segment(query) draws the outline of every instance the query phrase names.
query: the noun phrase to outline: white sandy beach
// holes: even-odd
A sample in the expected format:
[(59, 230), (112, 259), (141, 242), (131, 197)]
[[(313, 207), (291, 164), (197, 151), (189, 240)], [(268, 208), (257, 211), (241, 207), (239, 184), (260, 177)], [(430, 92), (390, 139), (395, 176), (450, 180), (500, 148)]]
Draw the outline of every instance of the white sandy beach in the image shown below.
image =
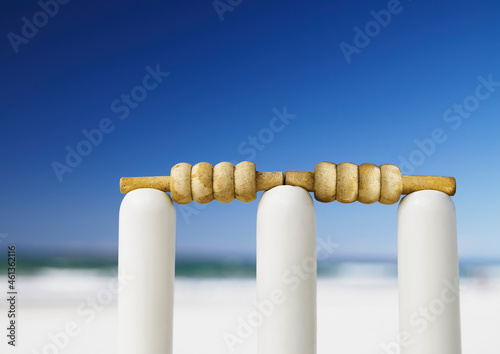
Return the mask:
[[(38, 277), (20, 277), (18, 310), (17, 346), (13, 348), (7, 345), (7, 338), (2, 336), (1, 353), (44, 354), (61, 354), (116, 353), (117, 329), (116, 294), (108, 300), (109, 277), (90, 275), (86, 272), (58, 272), (50, 276)], [(389, 347), (397, 337), (398, 306), (396, 279), (382, 278), (371, 279), (347, 278), (320, 279), (318, 283), (318, 353), (365, 354), (397, 353), (391, 349), (383, 350), (384, 345)], [(254, 310), (255, 280), (215, 279), (209, 280), (177, 279), (175, 292), (174, 354), (212, 354), (232, 353), (222, 340), (224, 332), (234, 333), (238, 324), (238, 318), (245, 318)], [(497, 278), (484, 281), (469, 279), (463, 280), (461, 284), (461, 305), (463, 354), (491, 354), (500, 352), (498, 337), (500, 330), (500, 282)], [(242, 343), (234, 347), (234, 353), (256, 353), (256, 338), (255, 333)], [(2, 329), (7, 327), (6, 304), (3, 300), (0, 309)], [(93, 308), (88, 301), (97, 296), (101, 298)], [(148, 328), (137, 328), (138, 336)], [(67, 329), (73, 336), (61, 335)], [(59, 341), (60, 349), (53, 345)]]

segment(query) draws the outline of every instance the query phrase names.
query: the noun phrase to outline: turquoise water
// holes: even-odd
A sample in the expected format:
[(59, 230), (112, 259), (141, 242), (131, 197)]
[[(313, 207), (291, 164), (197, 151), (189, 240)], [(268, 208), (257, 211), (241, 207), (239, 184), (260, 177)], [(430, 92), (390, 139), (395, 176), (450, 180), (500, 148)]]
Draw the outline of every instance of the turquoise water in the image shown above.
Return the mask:
[[(250, 260), (241, 260), (223, 261), (215, 259), (197, 260), (178, 258), (176, 262), (176, 276), (182, 277), (219, 278), (254, 278), (256, 274), (255, 262)], [(69, 258), (59, 257), (49, 257), (43, 258), (31, 257), (22, 259), (17, 258), (16, 270), (17, 274), (36, 274), (48, 269), (60, 269), (89, 270), (110, 274), (116, 274), (118, 259), (108, 258), (73, 257)], [(397, 264), (396, 260), (343, 259), (336, 261), (318, 263), (318, 277), (376, 277), (397, 278)], [(460, 266), (460, 277), (489, 278), (500, 278), (500, 261), (461, 261)], [(0, 273), (7, 273), (7, 262), (1, 262)]]

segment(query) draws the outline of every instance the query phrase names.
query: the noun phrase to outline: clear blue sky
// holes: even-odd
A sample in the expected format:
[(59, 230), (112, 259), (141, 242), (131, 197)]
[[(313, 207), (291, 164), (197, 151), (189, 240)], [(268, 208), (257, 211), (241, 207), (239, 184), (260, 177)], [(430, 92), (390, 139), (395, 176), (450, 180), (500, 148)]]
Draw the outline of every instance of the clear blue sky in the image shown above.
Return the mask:
[[(166, 175), (177, 162), (209, 162), (253, 160), (261, 171), (312, 170), (318, 161), (395, 163), (407, 173), (456, 176), (459, 190), (455, 198), (459, 223), (459, 250), (462, 258), (500, 258), (499, 169), (500, 89), (500, 3), (493, 1), (438, 2), (429, 0), (375, 1), (271, 1), (237, 0), (205, 1), (112, 1), (60, 2), (48, 1), (42, 6), (34, 1), (3, 2), (0, 17), (1, 126), (0, 133), (0, 232), (27, 253), (116, 255), (118, 242), (119, 178), (123, 176)], [(257, 201), (247, 204), (236, 201), (228, 205), (212, 203), (201, 209), (178, 209), (178, 255), (252, 256), (255, 251), (255, 224)], [(396, 253), (396, 206), (345, 204), (317, 204), (318, 237), (332, 237), (339, 245), (338, 256), (394, 257)], [(270, 138), (269, 127), (281, 128), (273, 117), (285, 108), (293, 118)], [(82, 151), (81, 162), (74, 156), (67, 162), (68, 148)], [(256, 136), (259, 149), (251, 146), (251, 136)], [(92, 131), (95, 145), (83, 134)], [(101, 138), (93, 129), (105, 130)]]

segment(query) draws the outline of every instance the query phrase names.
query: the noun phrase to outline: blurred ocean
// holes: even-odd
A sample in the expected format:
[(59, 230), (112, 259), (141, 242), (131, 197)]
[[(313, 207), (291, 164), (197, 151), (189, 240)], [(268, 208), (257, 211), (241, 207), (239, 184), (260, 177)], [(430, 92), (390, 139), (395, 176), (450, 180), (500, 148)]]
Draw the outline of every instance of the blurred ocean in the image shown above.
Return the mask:
[[(106, 282), (117, 276), (117, 259), (91, 259), (83, 257), (71, 258), (51, 257), (53, 258), (34, 258), (18, 261), (17, 270), (17, 278), (18, 288), (25, 300), (40, 300), (44, 301), (81, 298), (104, 286)], [(397, 281), (397, 262), (393, 260), (375, 260), (346, 259), (333, 262), (318, 262), (318, 280), (326, 279), (337, 282), (372, 284), (390, 284), (395, 285)], [(202, 260), (176, 259), (176, 276), (177, 280), (196, 281), (206, 280), (249, 281), (255, 281), (256, 271), (255, 262), (238, 259), (222, 260)], [(461, 281), (483, 284), (500, 283), (500, 262), (490, 261), (462, 261), (459, 266)], [(6, 274), (6, 268), (4, 264), (0, 270), (0, 275)]]
[[(34, 354), (47, 353), (83, 354), (92, 353), (117, 354), (118, 322), (116, 285), (117, 259), (59, 258), (27, 258), (21, 254), (18, 258), (18, 269), (16, 283), (18, 294), (18, 346), (12, 347), (0, 342), (0, 352), (9, 354), (26, 353)], [(319, 262), (318, 267), (318, 353), (335, 352), (349, 354), (367, 353), (374, 354), (385, 354), (387, 346), (393, 346), (398, 334), (398, 310), (397, 263), (393, 260), (376, 260), (345, 259), (332, 262)], [(238, 259), (196, 260), (178, 258), (176, 264), (174, 320), (174, 352), (180, 354), (210, 354), (233, 353), (248, 354), (256, 352), (256, 338), (254, 334), (232, 351), (222, 337), (226, 333), (234, 333), (240, 320), (248, 317), (255, 309), (255, 262)], [(500, 330), (500, 262), (469, 262), (460, 263), (461, 308), (463, 353), (499, 353), (497, 335)], [(77, 324), (78, 335), (70, 338), (62, 334), (68, 324)], [(0, 302), (0, 315), (7, 312), (7, 301)], [(6, 267), (2, 265), (0, 277), (6, 279), (3, 286), (7, 287)], [(0, 326), (7, 326), (7, 316), (1, 315)], [(64, 346), (56, 343), (54, 338), (64, 338)]]
[[(54, 274), (59, 271), (63, 272), (74, 271), (80, 274), (87, 272), (94, 275), (108, 275), (117, 272), (117, 259), (105, 258), (94, 259), (87, 257), (48, 257), (44, 258), (30, 257), (18, 257), (16, 269), (19, 274), (37, 276)], [(206, 278), (226, 278), (231, 277), (242, 278), (255, 277), (256, 271), (255, 261), (235, 257), (224, 259), (200, 259), (176, 258), (176, 276), (183, 277)], [(350, 277), (354, 276), (371, 277), (397, 277), (397, 260), (345, 258), (340, 260), (325, 262), (318, 262), (318, 277)], [(464, 260), (459, 263), (460, 276), (464, 278), (476, 277), (493, 278), (500, 277), (500, 261), (488, 260)], [(0, 265), (0, 273), (6, 273), (7, 266), (3, 261)]]

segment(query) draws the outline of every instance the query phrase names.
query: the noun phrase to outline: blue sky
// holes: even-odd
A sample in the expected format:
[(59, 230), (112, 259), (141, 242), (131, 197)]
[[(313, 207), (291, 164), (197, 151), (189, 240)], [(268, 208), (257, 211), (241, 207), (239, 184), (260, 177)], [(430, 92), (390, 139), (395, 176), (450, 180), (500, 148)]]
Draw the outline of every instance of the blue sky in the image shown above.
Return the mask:
[[(1, 93), (0, 166), (0, 233), (27, 253), (69, 255), (116, 255), (118, 242), (119, 178), (123, 176), (168, 175), (171, 167), (178, 162), (254, 161), (260, 171), (312, 170), (318, 161), (398, 164), (405, 173), (456, 176), (459, 189), (454, 199), (457, 209), (461, 258), (500, 259), (499, 208), (495, 200), (500, 191), (496, 181), (499, 174), (500, 50), (499, 2), (489, 1), (336, 1), (184, 1), (62, 2), (4, 1), (0, 24)], [(255, 224), (257, 201), (247, 204), (236, 201), (226, 206), (215, 202), (201, 208), (193, 204), (177, 211), (177, 254), (186, 256), (251, 257), (255, 251)], [(330, 237), (338, 243), (338, 256), (373, 257), (396, 257), (396, 206), (333, 203), (316, 205), (318, 237)], [(267, 134), (274, 116), (287, 112), (289, 120), (272, 137)], [(78, 150), (86, 156), (68, 158), (68, 151)], [(250, 145), (253, 135), (258, 139), (258, 149)]]

